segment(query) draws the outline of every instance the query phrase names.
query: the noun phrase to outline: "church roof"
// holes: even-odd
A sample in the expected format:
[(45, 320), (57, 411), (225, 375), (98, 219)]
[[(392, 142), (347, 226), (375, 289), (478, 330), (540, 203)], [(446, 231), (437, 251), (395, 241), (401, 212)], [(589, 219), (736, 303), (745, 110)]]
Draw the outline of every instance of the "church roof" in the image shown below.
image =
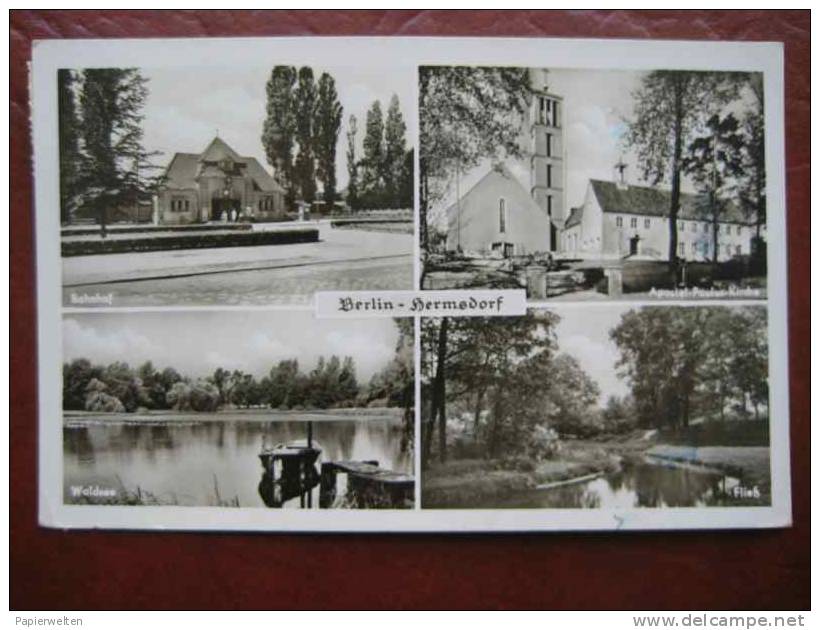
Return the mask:
[(216, 137), (201, 154), (185, 153), (175, 153), (166, 169), (164, 186), (169, 189), (189, 189), (198, 187), (197, 177), (207, 176), (221, 176), (222, 172), (213, 163), (229, 158), (233, 162), (244, 166), (245, 173), (253, 180), (259, 190), (266, 192), (284, 192), (282, 188), (261, 164), (255, 158), (241, 156), (236, 152), (220, 138)]
[[(671, 199), (671, 191), (667, 189), (633, 185), (620, 186), (614, 182), (592, 179), (590, 184), (603, 212), (664, 217), (668, 216)], [(706, 220), (708, 199), (703, 195), (681, 192), (679, 218), (685, 220)], [(735, 203), (728, 201), (728, 205), (720, 220), (727, 222), (745, 223), (749, 223)], [(572, 214), (568, 220), (572, 219)]]
[(490, 168), (488, 172), (482, 177), (458, 199), (446, 209), (446, 216), (453, 216), (457, 211), (459, 203), (464, 203), (467, 198), (475, 194), (480, 194), (483, 189), (509, 185), (513, 186), (520, 191), (519, 200), (522, 203), (529, 203), (540, 212), (544, 212), (532, 198), (526, 190), (504, 164), (497, 164)]
[(240, 156), (217, 135), (202, 153), (198, 159), (203, 162), (217, 162), (229, 158), (235, 162), (243, 162), (247, 159)]

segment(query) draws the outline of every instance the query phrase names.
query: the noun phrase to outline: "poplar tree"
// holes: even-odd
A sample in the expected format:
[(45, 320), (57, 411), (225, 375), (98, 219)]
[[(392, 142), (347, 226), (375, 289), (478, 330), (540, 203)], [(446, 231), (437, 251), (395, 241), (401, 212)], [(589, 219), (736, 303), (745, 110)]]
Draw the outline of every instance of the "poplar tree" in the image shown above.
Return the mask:
[(362, 180), (361, 178), (362, 196), (366, 198), (369, 204), (377, 203), (383, 191), (384, 155), (384, 122), (380, 102), (375, 100), (367, 113), (365, 133), (363, 141)]
[(266, 116), (263, 127), (262, 142), (268, 163), (274, 170), (275, 175), (286, 191), (286, 204), (291, 209), (296, 197), (296, 185), (294, 179), (294, 164), (293, 155), (296, 129), (294, 88), (297, 74), (296, 69), (291, 66), (278, 65), (274, 67), (266, 86), (267, 101), (266, 106)]
[(295, 108), (296, 138), (299, 146), (295, 164), (295, 177), (303, 201), (309, 204), (313, 202), (316, 194), (315, 165), (314, 125), (317, 96), (317, 92), (312, 68), (304, 66), (299, 69), (297, 83), (295, 91)]
[(355, 147), (357, 130), (357, 120), (355, 116), (351, 114), (349, 118), (348, 129), (346, 135), (348, 145), (346, 155), (348, 176), (347, 199), (348, 206), (352, 209), (357, 208), (359, 203), (359, 179), (358, 166), (356, 159)]
[(334, 79), (328, 73), (322, 73), (318, 83), (318, 95), (314, 128), (315, 135), (316, 171), (316, 176), (323, 186), (323, 200), (328, 208), (332, 208), (336, 195), (336, 150), (343, 109), (339, 101)]
[(398, 205), (398, 195), (402, 179), (402, 174), (406, 152), (405, 140), (406, 126), (399, 105), (399, 98), (394, 94), (391, 98), (384, 127), (384, 163), (383, 174), (385, 182), (385, 196), (391, 205)]

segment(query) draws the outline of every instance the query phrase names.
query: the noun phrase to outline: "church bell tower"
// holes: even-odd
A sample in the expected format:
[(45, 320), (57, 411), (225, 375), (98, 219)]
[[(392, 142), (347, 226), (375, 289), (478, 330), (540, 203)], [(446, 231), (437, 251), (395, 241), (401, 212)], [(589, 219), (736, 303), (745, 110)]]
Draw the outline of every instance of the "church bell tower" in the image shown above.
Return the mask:
[(531, 160), (530, 168), (531, 186), (531, 195), (536, 202), (551, 219), (552, 224), (550, 242), (552, 251), (558, 251), (559, 235), (558, 231), (566, 219), (564, 198), (565, 186), (565, 173), (563, 123), (564, 115), (563, 98), (549, 92), (548, 73), (547, 69), (530, 69), (530, 83), (533, 93), (530, 112)]

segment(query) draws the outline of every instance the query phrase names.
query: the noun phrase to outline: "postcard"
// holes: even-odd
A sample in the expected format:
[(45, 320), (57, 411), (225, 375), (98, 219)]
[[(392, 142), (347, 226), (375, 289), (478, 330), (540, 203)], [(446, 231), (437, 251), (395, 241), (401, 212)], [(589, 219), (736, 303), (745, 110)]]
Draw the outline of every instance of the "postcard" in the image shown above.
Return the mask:
[(769, 43), (471, 38), (300, 38), (35, 41), (31, 70), (39, 327), (39, 516), (42, 526), (67, 528), (287, 531), (456, 532), (761, 528), (790, 526), (783, 47)]

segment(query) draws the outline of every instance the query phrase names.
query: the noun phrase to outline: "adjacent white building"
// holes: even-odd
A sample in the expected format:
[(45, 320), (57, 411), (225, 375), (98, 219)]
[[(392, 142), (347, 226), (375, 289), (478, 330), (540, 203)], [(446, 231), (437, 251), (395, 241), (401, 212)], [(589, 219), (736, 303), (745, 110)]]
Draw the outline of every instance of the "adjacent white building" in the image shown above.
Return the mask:
[[(670, 233), (669, 224), (670, 190), (601, 180), (590, 180), (581, 206), (572, 209), (561, 233), (561, 251), (566, 258), (601, 259), (613, 259), (630, 257), (664, 260), (668, 258)], [(681, 193), (677, 230), (678, 238), (678, 255), (681, 259), (693, 261), (712, 260), (714, 248), (713, 226), (708, 214), (707, 200), (703, 196), (686, 193)], [(755, 228), (742, 214), (735, 204), (727, 202), (727, 207), (720, 215), (717, 244), (719, 260), (724, 261), (736, 256), (750, 254)]]

